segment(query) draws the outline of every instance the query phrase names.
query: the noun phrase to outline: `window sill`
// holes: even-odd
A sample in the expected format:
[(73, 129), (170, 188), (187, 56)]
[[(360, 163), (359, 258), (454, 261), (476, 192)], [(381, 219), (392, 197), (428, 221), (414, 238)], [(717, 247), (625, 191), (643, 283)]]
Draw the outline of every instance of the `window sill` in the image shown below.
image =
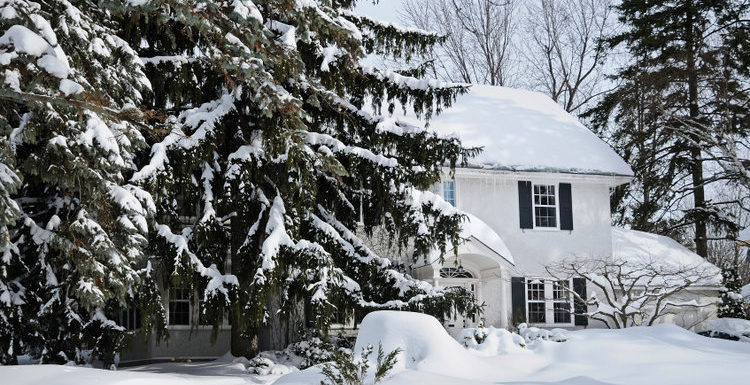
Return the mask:
[(569, 328), (577, 326), (573, 323), (551, 323), (553, 324), (546, 323), (542, 324), (536, 323), (530, 323), (526, 324), (530, 327), (545, 328), (545, 329), (554, 328)]
[(561, 231), (560, 228), (556, 227), (535, 227), (531, 230), (535, 231), (546, 232), (559, 232)]

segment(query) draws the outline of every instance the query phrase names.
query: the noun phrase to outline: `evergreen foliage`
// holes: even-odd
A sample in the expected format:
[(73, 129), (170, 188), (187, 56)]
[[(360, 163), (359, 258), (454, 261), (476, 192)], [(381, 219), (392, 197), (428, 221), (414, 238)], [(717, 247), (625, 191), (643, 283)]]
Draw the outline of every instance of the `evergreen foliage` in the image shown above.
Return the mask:
[(723, 318), (731, 318), (748, 319), (748, 315), (744, 307), (744, 303), (742, 295), (742, 280), (738, 272), (738, 267), (736, 263), (726, 262), (722, 268), (722, 282), (723, 286), (721, 290), (721, 302), (718, 308), (718, 317)]
[(91, 1), (44, 0), (40, 1), (2, 0), (0, 4), (0, 67), (0, 129), (3, 133), (0, 145), (0, 211), (0, 248), (3, 252), (0, 268), (0, 362), (14, 363), (18, 354), (29, 354), (44, 363), (82, 362), (89, 355), (106, 363), (113, 362), (115, 352), (121, 347), (126, 331), (106, 316), (113, 307), (123, 306), (132, 299), (132, 289), (140, 280), (139, 266), (145, 266), (143, 250), (149, 229), (147, 220), (155, 210), (149, 194), (128, 182), (135, 167), (135, 152), (147, 144), (140, 127), (133, 123), (141, 120), (138, 108), (142, 93), (150, 87), (137, 54), (114, 31), (106, 13)]
[(385, 228), (401, 248), (413, 250), (414, 261), (445, 251), (448, 245), (456, 243), (462, 215), (436, 195), (423, 191), (439, 180), (444, 166), (453, 167), (476, 150), (464, 149), (456, 139), (441, 138), (425, 129), (402, 124), (380, 113), (404, 105), (427, 118), (452, 102), (456, 94), (465, 91), (461, 86), (423, 80), (362, 65), (361, 60), (370, 52), (410, 58), (423, 54), (442, 38), (415, 30), (403, 30), (350, 13), (351, 1), (199, 1), (154, 0), (107, 4), (119, 17), (121, 35), (140, 55), (153, 88), (145, 92), (143, 102), (152, 113), (156, 135), (147, 138), (152, 151), (130, 180), (152, 194), (156, 210), (150, 253), (160, 257), (153, 266), (163, 282), (191, 289), (205, 303), (203, 315), (216, 329), (230, 313), (232, 327), (250, 337), (273, 316), (292, 317), (307, 297), (316, 327), (326, 331), (335, 313), (343, 311), (362, 317), (371, 309), (395, 308), (425, 311), (442, 318), (455, 303), (470, 313), (478, 310), (468, 296), (445, 292), (406, 275), (392, 261), (370, 251), (362, 237), (377, 228)]
[(0, 129), (4, 134), (0, 142), (0, 361), (13, 364), (19, 354), (29, 354), (45, 363), (98, 359), (109, 365), (129, 334), (113, 317), (122, 307), (139, 306), (144, 331), (165, 335), (164, 286), (187, 288), (200, 296), (203, 320), (218, 329), (229, 313), (234, 334), (252, 338), (272, 317), (293, 318), (307, 301), (314, 325), (325, 334), (337, 311), (362, 317), (372, 309), (393, 308), (423, 311), (442, 317), (455, 308), (470, 314), (480, 311), (469, 294), (438, 289), (405, 274), (401, 264), (377, 254), (365, 245), (368, 234), (383, 228), (414, 261), (440, 256), (457, 241), (462, 214), (427, 189), (440, 180), (444, 167), (451, 169), (478, 150), (463, 148), (457, 139), (439, 137), (423, 127), (408, 126), (388, 116), (396, 108), (408, 108), (427, 119), (449, 104), (465, 87), (411, 77), (420, 70), (397, 73), (364, 66), (361, 59), (372, 52), (409, 60), (423, 55), (443, 38), (420, 30), (405, 30), (352, 14), (353, 1), (233, 0), (132, 0), (126, 1), (0, 0)]
[(717, 167), (712, 162), (726, 161), (709, 157), (706, 151), (716, 140), (706, 140), (705, 136), (720, 130), (730, 135), (747, 135), (750, 126), (747, 58), (747, 17), (749, 6), (746, 1), (704, 0), (688, 0), (657, 2), (641, 0), (625, 0), (618, 7), (620, 21), (625, 27), (621, 33), (609, 39), (610, 46), (623, 46), (631, 56), (630, 62), (613, 77), (619, 84), (618, 88), (606, 97), (591, 114), (601, 128), (614, 121), (611, 137), (614, 146), (633, 168), (636, 178), (626, 191), (616, 191), (614, 211), (621, 221), (639, 230), (676, 236), (693, 232), (697, 254), (707, 257), (707, 243), (710, 237), (731, 238), (736, 231), (736, 221), (726, 208), (727, 202), (712, 201), (705, 190), (718, 183), (730, 183), (738, 176), (713, 172)]

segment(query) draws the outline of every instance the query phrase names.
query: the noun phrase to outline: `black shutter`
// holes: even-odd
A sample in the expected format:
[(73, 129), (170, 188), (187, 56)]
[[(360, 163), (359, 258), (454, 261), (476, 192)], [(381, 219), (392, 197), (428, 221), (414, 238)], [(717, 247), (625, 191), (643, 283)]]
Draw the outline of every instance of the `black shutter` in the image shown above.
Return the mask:
[[(587, 312), (587, 306), (585, 302), (580, 300), (577, 297), (574, 302), (575, 320), (575, 325), (584, 326), (588, 325), (588, 318), (582, 314)], [(586, 279), (578, 277), (573, 279), (573, 289), (576, 294), (585, 300), (587, 297)]]
[(532, 197), (532, 186), (530, 181), (518, 181), (519, 210), (520, 218), (520, 229), (533, 229)]
[(512, 321), (514, 326), (526, 322), (526, 292), (525, 277), (511, 277), (512, 311)]
[(560, 214), (560, 230), (573, 230), (572, 196), (571, 189), (571, 184), (567, 183), (560, 183), (559, 186)]

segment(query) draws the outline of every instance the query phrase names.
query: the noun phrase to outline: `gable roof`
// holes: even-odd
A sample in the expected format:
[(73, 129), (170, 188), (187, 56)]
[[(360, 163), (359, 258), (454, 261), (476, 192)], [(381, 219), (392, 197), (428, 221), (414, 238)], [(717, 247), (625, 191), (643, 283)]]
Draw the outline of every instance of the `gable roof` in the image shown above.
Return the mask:
[(692, 267), (702, 272), (702, 284), (709, 285), (721, 285), (721, 274), (720, 269), (673, 239), (665, 236), (634, 230), (612, 227), (613, 258), (628, 261), (632, 261), (637, 264), (655, 263), (664, 268), (678, 269), (682, 267)]
[(484, 147), (481, 153), (469, 161), (469, 167), (500, 170), (556, 172), (582, 174), (632, 176), (633, 172), (629, 166), (613, 149), (547, 96), (537, 92), (496, 86), (472, 85), (467, 94), (459, 95), (453, 105), (431, 120), (429, 124), (431, 129), (445, 136), (457, 136), (465, 146)]

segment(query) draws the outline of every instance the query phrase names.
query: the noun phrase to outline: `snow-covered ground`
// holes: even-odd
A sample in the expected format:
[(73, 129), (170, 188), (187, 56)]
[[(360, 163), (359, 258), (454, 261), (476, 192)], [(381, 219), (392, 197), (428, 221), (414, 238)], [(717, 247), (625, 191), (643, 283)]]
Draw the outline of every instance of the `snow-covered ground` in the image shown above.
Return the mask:
[[(729, 383), (742, 384), (750, 377), (750, 344), (704, 337), (672, 325), (664, 325), (616, 330), (591, 329), (565, 333), (565, 343), (540, 340), (526, 341), (501, 330), (495, 330), (480, 344), (470, 344), (468, 348), (451, 338), (434, 318), (416, 313), (383, 311), (370, 314), (363, 322), (355, 351), (367, 345), (381, 343), (387, 352), (398, 347), (403, 350), (391, 377), (383, 385), (430, 384), (560, 384), (593, 385), (622, 384), (635, 385), (696, 385)], [(151, 365), (114, 371), (64, 366), (30, 366), (0, 367), (0, 379), (10, 384), (108, 385), (115, 384), (142, 385), (150, 384), (167, 385), (205, 384), (210, 385), (255, 384), (292, 385), (318, 385), (323, 378), (318, 367), (297, 371), (280, 365), (276, 374), (260, 376), (248, 373), (248, 360), (227, 357), (210, 363), (175, 363)]]

